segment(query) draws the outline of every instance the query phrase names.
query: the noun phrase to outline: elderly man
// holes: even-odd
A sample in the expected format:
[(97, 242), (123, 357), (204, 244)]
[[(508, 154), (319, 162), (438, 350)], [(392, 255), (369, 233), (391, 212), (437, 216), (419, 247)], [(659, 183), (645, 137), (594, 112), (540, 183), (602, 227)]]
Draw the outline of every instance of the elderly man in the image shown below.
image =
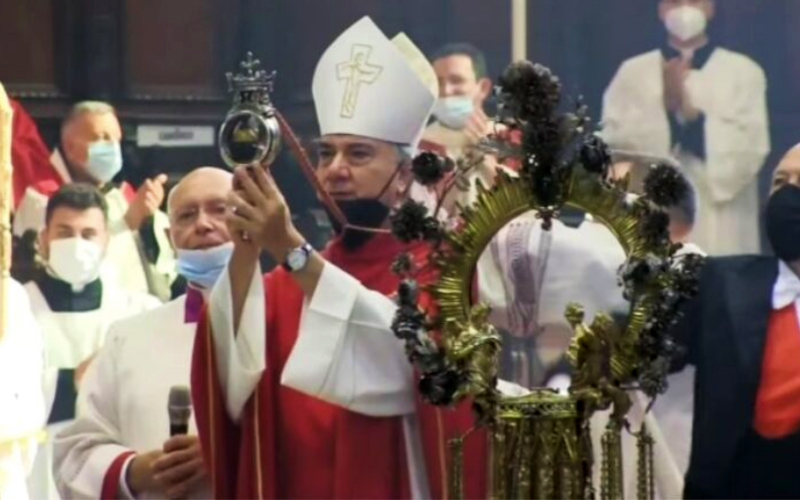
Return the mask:
[(48, 440), (38, 457), (35, 470), (30, 483), (32, 495), (43, 498), (56, 497), (51, 476), (51, 456), (52, 436), (74, 418), (76, 395), (83, 373), (97, 351), (104, 343), (109, 325), (115, 321), (161, 305), (157, 298), (143, 293), (127, 291), (101, 278), (99, 272), (108, 247), (109, 234), (105, 199), (97, 189), (88, 184), (72, 183), (63, 186), (49, 199), (45, 219), (45, 226), (40, 236), (42, 256), (47, 270), (25, 285), (35, 317), (43, 331), (46, 356), (45, 389), (49, 411)]
[(765, 215), (767, 232), (776, 256), (736, 256), (708, 259), (701, 277), (699, 295), (686, 307), (684, 321), (676, 327), (675, 334), (687, 348), (687, 361), (696, 367), (694, 418), (691, 453), (684, 494), (688, 498), (800, 498), (800, 484), (795, 465), (800, 454), (800, 376), (796, 360), (800, 354), (800, 148), (798, 144), (784, 156), (775, 172)]
[[(109, 208), (109, 219), (111, 234), (106, 267), (103, 272), (107, 279), (114, 279), (126, 289), (150, 293), (164, 300), (170, 297), (169, 286), (174, 278), (174, 256), (166, 238), (167, 218), (159, 209), (164, 195), (163, 186), (167, 179), (163, 174), (147, 181), (135, 192), (126, 182), (118, 186), (111, 182), (122, 169), (122, 154), (121, 149), (122, 131), (113, 107), (105, 103), (89, 101), (76, 104), (61, 126), (61, 143), (51, 156), (51, 163), (59, 173), (64, 183), (83, 182), (93, 184), (102, 190)], [(28, 188), (15, 213), (14, 234), (21, 237), (28, 230), (39, 231), (44, 225), (44, 215), (48, 197), (58, 188), (58, 184), (51, 181), (37, 184)], [(157, 242), (157, 248), (146, 248), (145, 241)], [(152, 231), (152, 237), (143, 237), (142, 231)]]
[(759, 211), (758, 174), (770, 149), (766, 97), (766, 80), (762, 69), (746, 56), (721, 48), (707, 35), (706, 28), (715, 15), (715, 0), (659, 0), (659, 14), (667, 29), (668, 38), (663, 47), (635, 57), (624, 62), (605, 93), (603, 115), (605, 139), (626, 149), (653, 152), (661, 156), (674, 155), (697, 190), (699, 203), (703, 208), (696, 226), (696, 243), (711, 255), (758, 253), (760, 249), (758, 215)]
[(72, 425), (59, 434), (55, 446), (57, 483), (63, 497), (113, 498), (119, 495), (138, 498), (211, 498), (210, 486), (203, 463), (193, 418), (190, 422), (190, 435), (169, 437), (170, 424), (165, 407), (172, 387), (189, 385), (190, 365), (197, 319), (208, 292), (224, 269), (232, 249), (226, 224), (227, 198), (231, 183), (231, 173), (212, 167), (202, 167), (185, 176), (171, 191), (168, 201), (171, 240), (177, 251), (179, 272), (189, 283), (188, 293), (160, 307), (116, 323), (110, 329), (108, 343), (98, 356), (82, 387), (80, 415)]

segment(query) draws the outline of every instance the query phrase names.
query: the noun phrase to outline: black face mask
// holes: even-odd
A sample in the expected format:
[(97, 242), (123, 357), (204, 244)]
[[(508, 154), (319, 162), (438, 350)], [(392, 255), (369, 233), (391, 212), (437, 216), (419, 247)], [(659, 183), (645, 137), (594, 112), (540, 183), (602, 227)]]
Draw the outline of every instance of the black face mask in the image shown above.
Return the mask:
[[(371, 229), (379, 229), (390, 215), (390, 208), (379, 200), (389, 187), (400, 170), (399, 165), (398, 167), (376, 197), (347, 200), (335, 200), (336, 204), (344, 216), (348, 226), (356, 226)], [(343, 227), (326, 205), (325, 209), (328, 215), (335, 233), (342, 236), (342, 243), (347, 250), (356, 250), (372, 238), (376, 233), (372, 231), (367, 231), (349, 227)]]
[(787, 184), (776, 191), (770, 196), (766, 209), (766, 227), (768, 238), (777, 257), (785, 262), (792, 262), (800, 259), (800, 187)]
[[(337, 206), (345, 217), (349, 225), (375, 229), (379, 228), (389, 216), (390, 208), (376, 199), (354, 199), (336, 201)], [(362, 246), (377, 233), (343, 226), (330, 212), (326, 206), (327, 212), (333, 228), (337, 235), (341, 234), (344, 247), (349, 250), (354, 250)]]

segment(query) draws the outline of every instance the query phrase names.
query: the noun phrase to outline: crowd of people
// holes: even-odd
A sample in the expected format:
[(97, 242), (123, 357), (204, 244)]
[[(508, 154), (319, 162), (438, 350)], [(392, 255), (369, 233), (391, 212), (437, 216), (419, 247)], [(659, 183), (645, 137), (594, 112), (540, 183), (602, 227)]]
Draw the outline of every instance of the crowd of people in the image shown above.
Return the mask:
[[(298, 228), (280, 188), (266, 169), (197, 167), (168, 189), (165, 174), (144, 181), (138, 188), (114, 181), (122, 169), (120, 120), (110, 103), (78, 102), (63, 120), (58, 145), (49, 153), (32, 119), (16, 101), (12, 133), (14, 266), (9, 294), (10, 320), (0, 345), (0, 498), (449, 498), (447, 441), (472, 429), (475, 417), (467, 404), (445, 411), (419, 402), (414, 371), (391, 329), (399, 278), (390, 270), (395, 257), (404, 252), (421, 264), (431, 255), (426, 243), (402, 243), (386, 230), (392, 210), (410, 197), (451, 221), (500, 175), (516, 176), (519, 165), (487, 154), (468, 174), (464, 188), (450, 192), (414, 181), (410, 163), (418, 151), (431, 150), (458, 161), (489, 135), (505, 132), (485, 109), (494, 88), (483, 53), (469, 43), (451, 43), (426, 57), (404, 33), (389, 38), (367, 16), (343, 31), (321, 55), (311, 82), (318, 125), (316, 179), (354, 228), (333, 222), (336, 234), (323, 248)], [(800, 498), (800, 482), (792, 469), (800, 452), (800, 264), (800, 146), (790, 149), (775, 168), (770, 192), (759, 195), (758, 176), (770, 151), (765, 74), (754, 60), (718, 45), (706, 31), (719, 6), (714, 0), (658, 0), (656, 9), (667, 31), (662, 46), (623, 62), (604, 94), (601, 136), (611, 148), (610, 181), (626, 179), (629, 198), (642, 195), (646, 175), (654, 164), (673, 164), (691, 187), (667, 210), (671, 242), (683, 244), (681, 252), (707, 255), (698, 293), (673, 333), (686, 351), (684, 366), (676, 366), (668, 390), (651, 408), (635, 393), (631, 420), (646, 421), (656, 436), (655, 479), (658, 498)], [(546, 231), (534, 211), (515, 218), (494, 237), (477, 264), (476, 296), (492, 308), (491, 319), (503, 338), (498, 389), (511, 396), (539, 387), (567, 390), (571, 375), (565, 353), (574, 333), (563, 313), (569, 302), (580, 302), (590, 318), (601, 310), (624, 317), (630, 307), (618, 284), (618, 270), (627, 257), (611, 231), (587, 214), (555, 221)], [(465, 444), (464, 492), (468, 498), (487, 498), (487, 444), (478, 438)], [(186, 432), (171, 433), (166, 405), (174, 388), (190, 388), (194, 403)], [(354, 73), (371, 70), (369, 84), (354, 87), (338, 75), (344, 60)], [(759, 230), (763, 221), (774, 255), (761, 254)], [(264, 254), (280, 265), (264, 276), (260, 262)]]

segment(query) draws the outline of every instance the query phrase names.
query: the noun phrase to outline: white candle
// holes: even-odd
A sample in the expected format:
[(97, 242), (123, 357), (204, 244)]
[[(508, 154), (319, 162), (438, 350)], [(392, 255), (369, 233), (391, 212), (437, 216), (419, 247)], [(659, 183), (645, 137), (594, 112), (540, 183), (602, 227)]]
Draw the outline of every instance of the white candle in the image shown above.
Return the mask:
[(512, 61), (527, 60), (527, 0), (511, 0), (512, 4), (511, 15), (511, 33)]
[(2, 83), (0, 83), (0, 341), (7, 330), (9, 310), (8, 305), (9, 276), (11, 261), (11, 241), (10, 220), (13, 201), (12, 190), (12, 176), (11, 153), (13, 111)]

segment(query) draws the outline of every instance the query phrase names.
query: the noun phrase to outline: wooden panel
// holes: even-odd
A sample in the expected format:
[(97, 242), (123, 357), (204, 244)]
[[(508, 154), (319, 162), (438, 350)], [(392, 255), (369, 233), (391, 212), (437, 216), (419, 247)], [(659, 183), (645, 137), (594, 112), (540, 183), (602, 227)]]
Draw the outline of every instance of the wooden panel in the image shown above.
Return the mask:
[(494, 2), (482, 0), (457, 0), (451, 2), (451, 8), (444, 22), (453, 23), (450, 32), (450, 39), (443, 40), (444, 43), (455, 42), (467, 42), (473, 44), (485, 54), (489, 73), (492, 77), (498, 76), (510, 61), (511, 53), (511, 1)]
[(343, 30), (363, 16), (368, 15), (380, 25), (381, 19), (381, 0), (376, 0), (293, 0), (284, 4), (281, 20), (285, 55), (277, 69), (286, 77), (281, 79), (281, 85), (294, 85), (305, 94), (310, 95), (311, 80), (316, 64), (323, 52)]
[[(237, 2), (218, 0), (126, 0), (124, 8), (124, 23), (126, 27), (126, 68), (128, 96), (137, 99), (167, 99), (190, 100), (218, 98), (222, 95), (223, 87), (222, 55), (230, 33), (225, 33), (223, 27), (235, 17)], [(224, 16), (220, 16), (223, 3), (226, 11)]]
[(35, 89), (51, 92), (55, 91), (55, 82), (56, 78), (54, 49), (53, 0), (0, 0), (0, 17), (3, 21), (0, 25), (0, 78), (11, 90), (22, 89), (30, 90)]
[(251, 34), (248, 46), (255, 46), (254, 52), (259, 55), (267, 69), (277, 71), (275, 102), (303, 138), (310, 138), (318, 133), (311, 92), (311, 86), (314, 69), (323, 52), (341, 32), (363, 16), (368, 15), (381, 27), (385, 17), (381, 7), (384, 0), (278, 0), (273, 2), (253, 2), (248, 30)]

